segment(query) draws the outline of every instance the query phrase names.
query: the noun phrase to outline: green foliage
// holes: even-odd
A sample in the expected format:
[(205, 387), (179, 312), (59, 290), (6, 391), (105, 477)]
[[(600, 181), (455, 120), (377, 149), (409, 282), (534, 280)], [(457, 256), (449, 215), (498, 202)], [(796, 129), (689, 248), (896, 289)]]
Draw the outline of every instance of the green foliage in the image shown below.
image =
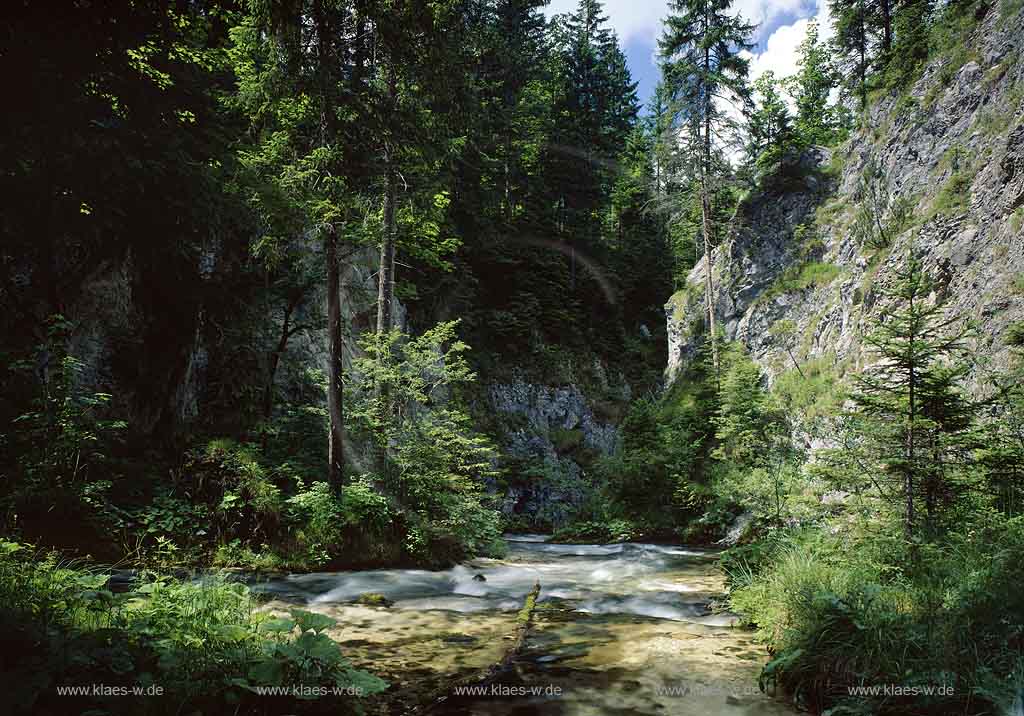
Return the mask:
[(551, 438), (556, 450), (560, 453), (567, 453), (572, 452), (579, 448), (583, 443), (584, 436), (582, 430), (576, 429), (568, 429), (556, 428), (551, 431)]
[(769, 69), (752, 84), (757, 104), (747, 119), (747, 130), (748, 138), (747, 149), (748, 159), (754, 162), (759, 168), (766, 169), (780, 162), (798, 148), (798, 135), (794, 130), (788, 108), (780, 92), (780, 83)]
[(967, 159), (961, 146), (956, 145), (946, 153), (940, 166), (945, 166), (949, 168), (950, 172), (949, 176), (943, 184), (932, 203), (931, 214), (951, 216), (965, 213), (970, 208), (971, 196), (971, 185), (974, 181), (976, 166)]
[(841, 274), (842, 269), (834, 264), (812, 261), (787, 267), (783, 272), (758, 299), (765, 301), (769, 301), (780, 295), (801, 291), (820, 286), (828, 285)]
[(841, 104), (830, 103), (831, 91), (839, 85), (840, 75), (831, 58), (830, 48), (824, 43), (819, 41), (819, 31), (816, 21), (812, 20), (808, 25), (805, 37), (798, 47), (798, 72), (782, 82), (794, 100), (797, 110), (795, 131), (802, 145), (817, 145), (832, 146), (844, 140), (848, 130), (849, 122)]
[(734, 502), (752, 511), (755, 517), (769, 519), (778, 526), (788, 514), (788, 497), (796, 490), (801, 478), (796, 465), (798, 454), (792, 439), (793, 428), (783, 407), (764, 389), (759, 369), (740, 347), (730, 346), (723, 359), (723, 369), (718, 388), (717, 410), (714, 419), (716, 447), (711, 454), (715, 461), (713, 490), (720, 498)]
[(456, 338), (456, 322), (443, 323), (414, 338), (396, 332), (365, 337), (362, 344), (366, 356), (356, 360), (353, 367), (360, 380), (350, 403), (353, 422), (377, 443), (382, 456), (384, 490), (400, 504), (408, 521), (405, 550), (414, 559), (438, 563), (456, 561), (469, 555), (500, 550), (499, 515), (486, 504), (483, 492), (484, 480), (496, 474), (494, 467), (495, 450), (489, 438), (477, 433), (462, 402), (462, 392), (476, 378), (464, 355), (469, 348)]
[(581, 520), (555, 531), (552, 537), (552, 542), (585, 544), (592, 543), (613, 543), (635, 541), (640, 539), (647, 534), (644, 527), (627, 519), (613, 519), (599, 522)]
[[(58, 561), (54, 555), (34, 554), (26, 546), (0, 540), (0, 620), (17, 660), (7, 662), (8, 701), (16, 713), (100, 711), (113, 714), (174, 714), (186, 709), (218, 712), (232, 709), (264, 714), (277, 707), (253, 692), (256, 687), (294, 684), (306, 687), (353, 686), (352, 695), (370, 695), (384, 690), (386, 684), (370, 674), (354, 669), (343, 657), (336, 643), (322, 632), (334, 621), (321, 615), (294, 609), (291, 620), (270, 620), (258, 611), (245, 585), (216, 581), (192, 583), (143, 574), (133, 592), (115, 593), (107, 589), (108, 575)], [(160, 687), (160, 696), (129, 698), (108, 693), (75, 697), (58, 695), (56, 687), (95, 683), (121, 689)], [(293, 702), (290, 707), (303, 713), (311, 710)]]
[(898, 235), (911, 226), (913, 219), (913, 211), (917, 202), (916, 198), (891, 191), (888, 181), (880, 166), (870, 159), (864, 167), (855, 197), (858, 203), (852, 229), (854, 235), (862, 247), (878, 254), (886, 250)]
[[(127, 426), (125, 422), (111, 417), (111, 395), (82, 389), (84, 364), (63, 348), (72, 326), (62, 316), (53, 316), (47, 322), (47, 341), (36, 348), (35, 365), (43, 367), (38, 391), (28, 400), (28, 410), (13, 417), (0, 440), (11, 461), (6, 460), (5, 479), (0, 490), (0, 502), (8, 528), (17, 526), (31, 534), (41, 534), (48, 519), (58, 518), (87, 531), (117, 528), (116, 518), (106, 525), (100, 517), (107, 503), (106, 495), (115, 476), (109, 457)], [(30, 386), (35, 380), (28, 360), (12, 362), (5, 367), (10, 376)]]
[(634, 402), (622, 424), (622, 447), (618, 453), (601, 461), (598, 466), (599, 473), (608, 485), (613, 509), (619, 516), (638, 522), (650, 522), (654, 531), (670, 533), (686, 517), (700, 515), (702, 505), (687, 500), (678, 492), (679, 488), (700, 475), (711, 437), (708, 423), (713, 406), (713, 392), (703, 367), (698, 367), (685, 376), (680, 376), (671, 390), (660, 401), (640, 400)]
[(1024, 224), (1024, 206), (1016, 210), (1011, 216), (1010, 221), (1010, 225), (1014, 232), (1020, 232)]
[[(1014, 681), (1021, 659), (1012, 624), (1023, 623), (1024, 607), (1015, 585), (1020, 577), (1021, 521), (987, 523), (982, 519), (949, 536), (944, 546), (922, 548), (913, 561), (905, 561), (895, 536), (868, 532), (830, 536), (818, 531), (804, 531), (767, 545), (752, 555), (738, 554), (727, 563), (734, 586), (730, 604), (756, 624), (775, 655), (763, 671), (761, 684), (782, 686), (802, 705), (815, 711), (866, 708), (873, 713), (940, 713), (987, 712), (1006, 708), (1016, 697)], [(898, 698), (851, 696), (847, 688), (882, 683), (906, 687), (947, 685), (946, 693), (906, 695)]]
[(799, 369), (793, 366), (777, 376), (771, 390), (776, 394), (787, 412), (803, 416), (808, 421), (825, 418), (835, 415), (840, 410), (842, 403), (842, 392), (839, 372), (835, 364), (835, 356), (829, 354), (801, 362)]

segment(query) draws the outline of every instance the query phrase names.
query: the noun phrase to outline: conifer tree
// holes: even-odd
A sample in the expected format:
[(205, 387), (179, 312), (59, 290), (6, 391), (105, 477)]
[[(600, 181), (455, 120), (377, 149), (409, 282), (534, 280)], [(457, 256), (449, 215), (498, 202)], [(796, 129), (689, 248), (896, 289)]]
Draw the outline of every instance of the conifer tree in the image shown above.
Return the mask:
[(845, 85), (846, 91), (859, 97), (861, 112), (867, 107), (867, 79), (873, 60), (873, 49), (876, 39), (875, 20), (876, 14), (874, 6), (867, 0), (829, 0), (829, 6), (833, 18), (835, 33), (832, 43), (842, 73), (847, 79)]
[(957, 326), (958, 317), (945, 317), (942, 305), (932, 300), (933, 286), (919, 257), (911, 250), (904, 266), (895, 273), (893, 286), (881, 291), (887, 310), (866, 339), (878, 361), (857, 377), (853, 396), (855, 422), (872, 443), (876, 464), (892, 482), (903, 503), (903, 525), (908, 540), (916, 536), (919, 525), (916, 497), (923, 492), (929, 519), (933, 525), (942, 487), (937, 464), (950, 446), (946, 440), (966, 431), (970, 410), (958, 388), (958, 378), (964, 371), (958, 362), (965, 350), (968, 331)]
[(803, 145), (819, 144), (827, 146), (834, 144), (840, 137), (843, 127), (834, 107), (830, 101), (830, 95), (833, 89), (838, 86), (839, 78), (830, 58), (829, 48), (819, 41), (819, 31), (816, 21), (810, 21), (805, 38), (798, 47), (798, 72), (784, 81), (784, 85), (794, 100), (797, 108), (795, 129)]
[(731, 0), (673, 0), (659, 44), (659, 55), (672, 118), (668, 130), (684, 136), (684, 151), (694, 172), (700, 190), (702, 230), (705, 262), (705, 292), (708, 328), (715, 371), (720, 372), (716, 334), (711, 253), (717, 230), (713, 219), (712, 200), (713, 185), (724, 179), (732, 172), (723, 150), (735, 145), (735, 123), (726, 110), (726, 103), (747, 103), (749, 96), (747, 83), (748, 61), (742, 52), (751, 48), (750, 40), (754, 28), (739, 16), (730, 13)]
[(779, 90), (779, 82), (771, 70), (762, 74), (753, 84), (754, 94), (756, 102), (747, 119), (747, 145), (746, 150), (748, 161), (761, 166), (768, 166), (780, 160), (795, 143), (796, 137), (788, 108)]

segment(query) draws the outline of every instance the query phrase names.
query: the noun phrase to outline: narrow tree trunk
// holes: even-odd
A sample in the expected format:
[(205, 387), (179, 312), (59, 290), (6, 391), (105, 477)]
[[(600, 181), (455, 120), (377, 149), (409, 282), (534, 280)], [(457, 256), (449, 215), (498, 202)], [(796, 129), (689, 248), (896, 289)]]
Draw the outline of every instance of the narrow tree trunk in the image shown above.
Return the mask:
[(263, 400), (263, 418), (269, 421), (272, 416), (275, 378), (281, 355), (286, 351), (288, 339), (291, 335), (291, 318), (298, 300), (291, 300), (285, 310), (280, 336), (276, 347), (269, 357), (267, 376), (267, 381), (265, 385)]
[(344, 468), (343, 371), (342, 355), (343, 343), (339, 267), (337, 257), (337, 235), (331, 226), (325, 236), (325, 258), (327, 266), (327, 301), (329, 344), (329, 356), (328, 367), (329, 375), (328, 398), (329, 428), (329, 483), (339, 491), (343, 482)]
[(883, 30), (882, 46), (883, 52), (883, 59), (886, 59), (892, 47), (892, 28), (891, 5), (890, 0), (881, 0), (879, 7), (880, 7)]
[[(704, 234), (706, 278), (705, 282), (709, 337), (711, 342), (713, 364), (716, 376), (716, 381), (720, 381), (720, 368), (715, 321), (711, 252), (711, 239), (712, 219), (708, 184), (711, 165), (711, 152), (712, 148), (711, 125), (712, 100), (710, 92), (705, 86), (704, 107), (704, 116), (703, 157), (701, 175), (702, 228)], [(709, 47), (704, 49), (704, 65), (705, 77), (709, 76), (711, 67)], [(705, 25), (711, 26), (708, 18)]]
[(720, 371), (715, 319), (712, 270), (711, 255), (712, 251), (710, 237), (711, 228), (710, 207), (710, 202), (707, 191), (705, 178), (701, 191), (702, 211), (702, 229), (704, 236), (705, 266), (705, 286), (708, 324), (709, 338), (711, 342), (713, 366), (717, 377)]
[[(909, 405), (906, 438), (906, 452), (905, 479), (906, 501), (905, 528), (908, 541), (912, 539), (915, 518), (914, 499), (914, 472), (916, 468), (915, 458), (916, 388), (916, 369), (913, 345), (916, 339), (916, 334), (912, 331), (910, 335), (910, 342), (908, 400)], [(913, 296), (910, 300), (910, 310), (912, 315), (914, 310)]]
[[(394, 137), (388, 137), (389, 144), (385, 151), (385, 173), (384, 222), (379, 265), (378, 282), (378, 299), (377, 332), (384, 333), (391, 330), (393, 319), (394, 274), (395, 244), (397, 232), (395, 212), (397, 173), (395, 168), (392, 142)], [(397, 82), (393, 63), (389, 70), (389, 96), (392, 114), (396, 109)]]
[(860, 35), (859, 49), (860, 53), (860, 86), (862, 103), (861, 108), (862, 112), (866, 111), (867, 107), (866, 75), (867, 71), (866, 63), (867, 41), (866, 18), (864, 4), (864, 0), (860, 0), (859, 9)]
[(801, 366), (796, 360), (792, 352), (790, 347), (786, 346), (786, 350), (794, 365), (802, 379), (806, 380), (806, 377), (802, 370)]
[[(335, 225), (327, 224), (322, 227), (324, 234), (324, 258), (326, 266), (328, 335), (329, 340), (328, 371), (328, 405), (329, 427), (328, 462), (328, 482), (337, 492), (342, 488), (344, 472), (344, 442), (342, 362), (343, 342), (339, 269), (337, 251), (337, 231)], [(331, 110), (329, 96), (329, 67), (331, 63), (329, 49), (330, 33), (322, 2), (315, 2), (313, 11), (317, 34), (318, 65), (317, 69), (320, 93), (320, 147), (328, 147), (331, 136)]]

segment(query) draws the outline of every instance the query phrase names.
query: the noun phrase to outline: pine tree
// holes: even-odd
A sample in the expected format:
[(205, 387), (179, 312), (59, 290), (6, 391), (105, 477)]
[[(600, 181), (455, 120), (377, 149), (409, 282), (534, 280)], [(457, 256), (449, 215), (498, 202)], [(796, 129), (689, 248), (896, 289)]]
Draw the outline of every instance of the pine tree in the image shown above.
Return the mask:
[(663, 81), (668, 94), (672, 117), (668, 131), (685, 133), (684, 151), (695, 171), (700, 192), (705, 265), (705, 293), (708, 327), (715, 371), (720, 372), (716, 334), (711, 254), (716, 230), (712, 214), (712, 185), (728, 176), (730, 169), (722, 150), (734, 142), (735, 124), (723, 106), (724, 102), (748, 102), (747, 72), (749, 64), (742, 51), (749, 50), (753, 27), (736, 15), (729, 14), (731, 0), (673, 0), (659, 44)]

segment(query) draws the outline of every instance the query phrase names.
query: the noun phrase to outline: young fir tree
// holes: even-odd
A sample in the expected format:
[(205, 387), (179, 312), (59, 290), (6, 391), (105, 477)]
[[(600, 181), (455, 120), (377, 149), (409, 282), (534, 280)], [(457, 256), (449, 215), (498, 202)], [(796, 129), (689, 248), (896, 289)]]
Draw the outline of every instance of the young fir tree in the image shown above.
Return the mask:
[(841, 139), (843, 123), (830, 99), (831, 92), (839, 84), (839, 76), (833, 65), (828, 46), (820, 42), (817, 22), (811, 21), (808, 26), (805, 38), (798, 47), (798, 72), (784, 81), (784, 85), (795, 101), (797, 111), (795, 129), (803, 145), (819, 144), (829, 146)]
[(979, 447), (975, 456), (995, 508), (1008, 518), (1020, 515), (1024, 504), (1024, 323), (1011, 324), (1005, 340), (1014, 352), (1012, 368), (997, 384), (996, 398), (991, 401), (986, 418), (979, 432)]
[(767, 167), (779, 161), (796, 145), (796, 135), (788, 108), (779, 90), (779, 82), (771, 70), (762, 74), (753, 84), (754, 95), (756, 102), (747, 119), (747, 145), (746, 150), (748, 161), (760, 167)]
[(934, 526), (941, 496), (949, 486), (942, 481), (941, 463), (953, 445), (968, 430), (970, 409), (959, 391), (958, 379), (964, 371), (958, 361), (963, 357), (968, 331), (957, 326), (958, 317), (945, 317), (942, 305), (933, 300), (933, 286), (918, 256), (911, 249), (905, 265), (895, 273), (893, 287), (880, 290), (887, 309), (865, 340), (879, 360), (857, 377), (852, 397), (855, 405), (854, 422), (870, 444), (874, 465), (861, 466), (870, 471), (876, 466), (882, 474), (888, 476), (903, 504), (903, 525), (908, 540), (914, 539), (919, 527), (917, 496), (924, 495), (930, 526)]
[(705, 263), (705, 292), (708, 328), (715, 371), (720, 372), (716, 335), (711, 252), (718, 228), (713, 220), (712, 195), (714, 185), (721, 183), (731, 174), (731, 168), (722, 151), (735, 143), (736, 126), (726, 109), (726, 103), (747, 103), (749, 98), (747, 82), (748, 61), (742, 52), (750, 49), (753, 27), (739, 16), (730, 13), (731, 0), (673, 0), (659, 44), (663, 81), (667, 92), (671, 115), (669, 130), (683, 137), (681, 151), (687, 156), (699, 186)]
[(738, 491), (745, 492), (737, 499), (750, 499), (771, 514), (776, 525), (781, 527), (784, 497), (789, 491), (787, 472), (797, 454), (792, 438), (793, 430), (787, 415), (775, 398), (763, 388), (760, 370), (739, 345), (734, 344), (725, 351), (725, 367), (718, 389), (718, 406), (713, 421), (717, 446), (712, 453), (732, 483), (743, 486)]

